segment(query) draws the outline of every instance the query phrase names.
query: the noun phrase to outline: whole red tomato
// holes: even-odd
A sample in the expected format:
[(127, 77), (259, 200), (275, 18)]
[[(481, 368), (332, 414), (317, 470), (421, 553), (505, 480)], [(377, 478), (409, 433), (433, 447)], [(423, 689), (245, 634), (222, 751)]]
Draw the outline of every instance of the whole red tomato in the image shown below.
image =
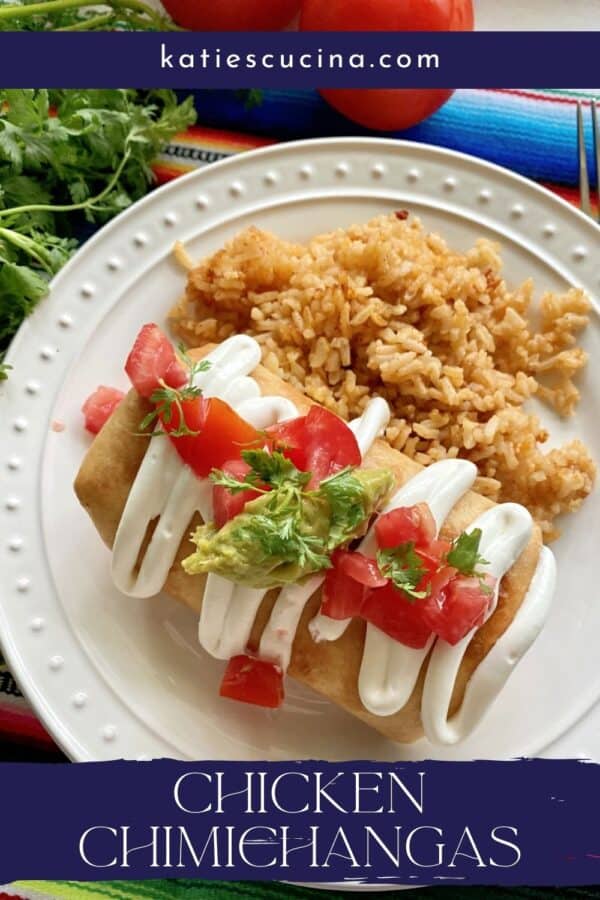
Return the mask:
[(287, 26), (298, 11), (301, 0), (162, 0), (164, 7), (175, 22), (185, 28), (197, 31), (277, 31)]
[[(472, 30), (474, 25), (472, 0), (302, 0), (300, 29), (308, 31), (443, 31)], [(372, 129), (386, 131), (405, 129), (425, 119), (443, 104), (453, 94), (451, 89), (324, 89), (320, 93), (333, 107), (353, 121)]]

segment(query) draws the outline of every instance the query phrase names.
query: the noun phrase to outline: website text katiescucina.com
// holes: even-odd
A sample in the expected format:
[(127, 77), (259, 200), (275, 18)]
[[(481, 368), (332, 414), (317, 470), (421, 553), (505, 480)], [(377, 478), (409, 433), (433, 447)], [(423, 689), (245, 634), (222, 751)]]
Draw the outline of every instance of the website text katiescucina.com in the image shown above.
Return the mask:
[(256, 52), (251, 51), (240, 53), (232, 52), (222, 48), (201, 48), (187, 52), (172, 51), (167, 42), (161, 42), (160, 69), (196, 69), (208, 72), (229, 70), (243, 72), (278, 71), (337, 71), (378, 70), (385, 72), (392, 70), (435, 70), (440, 68), (441, 62), (439, 53), (382, 52), (378, 53), (354, 52), (332, 52), (321, 49)]

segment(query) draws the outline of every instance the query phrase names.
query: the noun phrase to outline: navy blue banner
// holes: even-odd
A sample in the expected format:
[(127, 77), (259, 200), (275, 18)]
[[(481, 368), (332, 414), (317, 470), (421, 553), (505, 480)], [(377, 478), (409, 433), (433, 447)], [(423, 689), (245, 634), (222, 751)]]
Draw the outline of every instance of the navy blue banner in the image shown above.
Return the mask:
[(446, 883), (520, 885), (574, 885), (600, 883), (600, 833), (597, 804), (600, 793), (600, 766), (577, 761), (532, 760), (460, 763), (431, 762), (395, 764), (306, 762), (288, 763), (177, 762), (165, 760), (145, 763), (122, 762), (72, 765), (1, 764), (0, 789), (3, 821), (10, 824), (0, 839), (0, 883), (21, 879), (100, 880), (178, 877), (237, 880), (344, 881), (416, 885)]
[(183, 88), (217, 88), (434, 87), (453, 88), (588, 87), (597, 81), (600, 32), (569, 32), (460, 32), (226, 33), (72, 33), (0, 32), (0, 86), (22, 88), (164, 87)]

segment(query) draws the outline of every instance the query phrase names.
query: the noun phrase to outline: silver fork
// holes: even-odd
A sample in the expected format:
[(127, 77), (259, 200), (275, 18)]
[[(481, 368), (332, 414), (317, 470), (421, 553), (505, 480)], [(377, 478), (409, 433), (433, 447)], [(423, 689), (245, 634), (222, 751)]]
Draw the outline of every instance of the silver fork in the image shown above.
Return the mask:
[(598, 113), (596, 100), (591, 100), (591, 107), (593, 147), (596, 172), (596, 186), (595, 190), (598, 203), (598, 208), (595, 214), (592, 206), (590, 180), (588, 169), (585, 136), (584, 108), (581, 101), (577, 101), (577, 134), (578, 146), (580, 209), (595, 221), (600, 221), (600, 130), (598, 120)]

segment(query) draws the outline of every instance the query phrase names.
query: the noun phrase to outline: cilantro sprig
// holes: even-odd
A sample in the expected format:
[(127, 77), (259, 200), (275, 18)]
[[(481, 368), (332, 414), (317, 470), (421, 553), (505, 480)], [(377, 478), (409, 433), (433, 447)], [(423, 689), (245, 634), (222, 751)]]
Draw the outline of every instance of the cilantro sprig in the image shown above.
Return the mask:
[(485, 574), (476, 567), (489, 565), (489, 561), (484, 558), (479, 552), (482, 533), (481, 528), (476, 528), (469, 532), (462, 532), (453, 542), (451, 550), (446, 554), (446, 562), (455, 568), (463, 575), (479, 579), (481, 589), (484, 593), (491, 594), (492, 590), (485, 580)]
[(453, 542), (451, 550), (447, 554), (446, 559), (448, 564), (459, 570), (463, 574), (469, 576), (473, 576), (477, 575), (476, 568), (479, 565), (488, 565), (489, 563), (479, 552), (479, 548), (482, 535), (482, 529), (476, 528), (469, 532), (462, 532)]
[(179, 388), (171, 387), (161, 380), (160, 387), (154, 390), (150, 397), (150, 401), (154, 404), (154, 408), (145, 416), (139, 426), (140, 432), (144, 433), (158, 421), (168, 424), (172, 421), (175, 409), (178, 415), (178, 427), (168, 432), (162, 428), (155, 428), (149, 436), (154, 437), (168, 434), (170, 437), (195, 436), (200, 432), (189, 428), (186, 422), (183, 409), (183, 402), (192, 400), (202, 396), (202, 389), (195, 384), (196, 375), (210, 370), (210, 360), (192, 360), (187, 353), (184, 344), (180, 343), (177, 348), (177, 354), (188, 370), (188, 382)]
[(415, 544), (412, 540), (391, 548), (377, 551), (377, 563), (382, 574), (386, 577), (390, 578), (394, 585), (403, 592), (407, 601), (413, 603), (418, 599), (425, 599), (430, 594), (430, 585), (424, 590), (418, 591), (417, 587), (426, 573), (422, 559), (415, 550)]

